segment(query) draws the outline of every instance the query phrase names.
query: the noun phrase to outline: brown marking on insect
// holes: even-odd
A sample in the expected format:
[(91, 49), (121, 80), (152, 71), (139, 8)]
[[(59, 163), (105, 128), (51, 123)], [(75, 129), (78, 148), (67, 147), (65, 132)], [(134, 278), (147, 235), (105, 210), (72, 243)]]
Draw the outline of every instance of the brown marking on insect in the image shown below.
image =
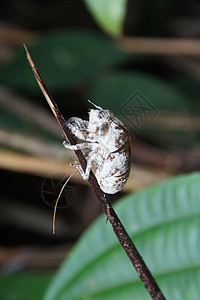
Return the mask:
[(125, 175), (129, 174), (130, 170), (130, 168), (123, 173), (120, 172), (120, 175), (116, 175), (117, 178), (121, 178), (127, 176)]
[(108, 160), (113, 161), (115, 157), (111, 154), (113, 153), (110, 153), (107, 158)]

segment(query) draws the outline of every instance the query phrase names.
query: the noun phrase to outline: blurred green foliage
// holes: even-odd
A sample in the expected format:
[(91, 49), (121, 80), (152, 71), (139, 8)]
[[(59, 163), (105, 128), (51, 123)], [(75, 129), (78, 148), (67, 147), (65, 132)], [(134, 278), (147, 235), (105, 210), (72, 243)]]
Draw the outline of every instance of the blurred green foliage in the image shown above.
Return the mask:
[[(76, 30), (60, 30), (43, 34), (34, 46), (28, 47), (32, 57), (36, 65), (39, 69), (47, 85), (51, 92), (60, 92), (67, 89), (71, 85), (78, 83), (82, 80), (88, 80), (91, 76), (95, 76), (105, 68), (115, 64), (123, 63), (131, 56), (119, 50), (118, 51), (116, 44), (108, 38), (99, 33)], [(12, 63), (0, 68), (0, 81), (8, 86), (15, 88), (19, 90), (28, 92), (31, 94), (39, 93), (39, 89), (35, 81), (29, 65), (26, 59), (23, 47), (17, 51)]]
[[(94, 101), (104, 108), (107, 108), (111, 110), (120, 117), (122, 106), (128, 104), (132, 101), (137, 107), (137, 99), (134, 99), (134, 95), (137, 93), (148, 101), (149, 106), (142, 103), (143, 108), (147, 107), (148, 110), (151, 104), (157, 112), (154, 118), (162, 118), (163, 114), (166, 114), (174, 116), (182, 114), (192, 117), (193, 116), (198, 116), (199, 112), (199, 109), (196, 103), (191, 101), (191, 98), (187, 90), (181, 89), (172, 82), (170, 84), (167, 80), (161, 79), (154, 75), (145, 72), (131, 71), (117, 71), (108, 73), (97, 81), (93, 85), (88, 91), (88, 98)], [(145, 123), (144, 116), (142, 113), (142, 109), (140, 110), (135, 109), (136, 116), (132, 115), (132, 122), (129, 121), (130, 116), (125, 115), (123, 120), (130, 130), (131, 134), (134, 134), (134, 129), (136, 134), (146, 138), (165, 148), (176, 146), (177, 147), (183, 146), (186, 144), (193, 145), (199, 142), (199, 136), (196, 132), (186, 131), (184, 126), (174, 130), (170, 130), (168, 126), (162, 127), (151, 124), (151, 122), (146, 125), (142, 124), (139, 124), (139, 133), (136, 129), (137, 125), (136, 115), (140, 116), (141, 123)]]
[(22, 273), (20, 274), (16, 273), (18, 274), (6, 275), (1, 275), (0, 278), (0, 299), (3, 300), (28, 300), (26, 299), (32, 300), (36, 300), (42, 299), (44, 292), (52, 277), (52, 275), (48, 273)]
[(166, 81), (161, 79), (156, 76), (144, 72), (132, 71), (117, 71), (109, 73), (102, 77), (97, 81), (92, 86), (88, 93), (88, 97), (92, 99), (98, 103), (102, 107), (111, 109), (114, 113), (119, 115), (119, 110), (126, 100), (137, 91), (145, 96), (152, 105), (159, 111), (167, 110), (175, 112), (188, 112), (195, 113), (195, 108), (190, 105), (190, 99), (187, 94), (180, 90), (175, 86), (171, 82), (171, 84)]
[(127, 0), (109, 0), (111, 1), (103, 0), (100, 1), (96, 0), (85, 0), (85, 4), (86, 4), (89, 10), (96, 21), (101, 27), (106, 32), (113, 36), (117, 36), (121, 35), (126, 12), (127, 4)]

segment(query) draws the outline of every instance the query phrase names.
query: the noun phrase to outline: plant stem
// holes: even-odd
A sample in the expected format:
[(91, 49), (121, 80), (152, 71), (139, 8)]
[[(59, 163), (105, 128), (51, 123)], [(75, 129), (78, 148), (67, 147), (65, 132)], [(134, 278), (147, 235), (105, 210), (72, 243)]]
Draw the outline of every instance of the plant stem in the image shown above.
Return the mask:
[[(96, 196), (99, 201), (101, 206), (113, 228), (114, 231), (120, 243), (124, 249), (145, 287), (148, 291), (152, 298), (156, 300), (164, 300), (165, 298), (155, 280), (129, 236), (107, 198), (107, 195), (101, 190), (99, 186), (96, 178), (92, 172), (90, 171), (89, 182)], [(67, 139), (72, 145), (76, 144), (76, 140), (74, 136), (69, 129), (68, 124), (65, 120), (58, 108), (53, 98), (49, 92), (32, 59), (25, 45), (24, 46), (27, 54), (27, 58), (30, 64), (36, 79), (59, 124), (64, 134)], [(74, 151), (76, 155), (83, 170), (85, 170), (87, 163), (82, 151), (78, 150)]]
[(195, 56), (200, 56), (200, 41), (196, 39), (166, 38), (162, 38), (132, 37), (125, 36), (118, 40), (119, 48), (125, 51), (133, 53), (145, 54), (152, 55), (174, 55)]

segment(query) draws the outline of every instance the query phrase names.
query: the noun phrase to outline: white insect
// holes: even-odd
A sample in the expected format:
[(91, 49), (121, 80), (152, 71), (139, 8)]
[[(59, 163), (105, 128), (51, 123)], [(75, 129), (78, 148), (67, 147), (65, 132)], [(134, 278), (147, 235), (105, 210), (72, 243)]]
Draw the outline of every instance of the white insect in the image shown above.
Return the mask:
[(86, 169), (85, 172), (77, 161), (70, 165), (77, 167), (84, 180), (88, 179), (94, 162), (96, 165), (95, 175), (102, 191), (109, 194), (114, 194), (120, 191), (127, 181), (130, 171), (130, 140), (128, 130), (120, 120), (116, 118), (110, 110), (105, 110), (88, 100), (92, 104), (97, 108), (89, 110), (89, 121), (83, 120), (80, 118), (74, 117), (68, 120), (67, 125), (75, 136), (79, 139), (85, 141), (75, 145), (71, 145), (64, 141), (64, 145), (67, 149), (76, 150), (90, 149), (89, 151)]
[[(96, 109), (91, 109), (89, 113), (89, 121), (83, 120), (80, 118), (75, 117), (68, 120), (67, 125), (73, 134), (79, 139), (84, 142), (75, 145), (71, 145), (64, 141), (64, 145), (67, 149), (76, 150), (81, 150), (88, 149), (89, 151), (86, 169), (85, 172), (76, 160), (72, 165), (76, 167), (80, 172), (84, 180), (88, 180), (94, 162), (96, 165), (95, 176), (103, 192), (110, 194), (114, 194), (121, 191), (127, 180), (130, 172), (130, 140), (128, 130), (120, 120), (116, 118), (110, 110), (106, 110), (94, 104), (89, 99), (88, 101), (94, 105)], [(38, 83), (58, 122), (62, 129), (61, 119), (64, 120), (47, 88), (34, 63), (25, 45), (24, 45), (27, 55), (28, 60)]]

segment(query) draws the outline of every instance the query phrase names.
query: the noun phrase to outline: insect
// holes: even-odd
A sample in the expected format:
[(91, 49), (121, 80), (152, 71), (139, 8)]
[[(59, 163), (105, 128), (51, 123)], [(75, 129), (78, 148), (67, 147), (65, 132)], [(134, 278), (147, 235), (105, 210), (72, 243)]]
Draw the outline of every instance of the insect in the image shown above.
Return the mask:
[[(70, 118), (66, 124), (76, 138), (83, 141), (74, 145), (71, 145), (64, 141), (64, 145), (67, 149), (74, 150), (88, 150), (87, 159), (87, 165), (85, 171), (82, 168), (80, 164), (76, 161), (71, 165), (76, 167), (79, 171), (84, 180), (88, 179), (94, 163), (96, 164), (95, 176), (102, 191), (108, 194), (114, 194), (121, 191), (129, 176), (130, 170), (130, 139), (128, 131), (124, 124), (117, 118), (113, 114), (110, 110), (105, 110), (88, 100), (96, 108), (89, 111), (89, 120), (87, 121), (77, 117)], [(51, 108), (61, 127), (64, 120), (46, 87), (46, 86), (33, 62), (31, 57), (25, 45), (24, 45), (27, 55), (28, 60), (31, 66), (37, 81), (43, 93)], [(59, 113), (60, 119), (58, 116)]]
[(64, 145), (67, 149), (76, 150), (88, 149), (89, 150), (86, 170), (84, 171), (76, 160), (73, 165), (79, 170), (84, 180), (88, 180), (93, 163), (96, 163), (95, 175), (102, 191), (109, 194), (114, 194), (120, 191), (127, 181), (130, 171), (130, 140), (128, 130), (120, 120), (114, 116), (110, 110), (105, 110), (88, 100), (97, 109), (91, 109), (89, 112), (89, 121), (83, 120), (80, 118), (70, 118), (67, 123), (72, 133), (79, 139), (84, 142), (75, 145), (71, 145), (64, 141)]

